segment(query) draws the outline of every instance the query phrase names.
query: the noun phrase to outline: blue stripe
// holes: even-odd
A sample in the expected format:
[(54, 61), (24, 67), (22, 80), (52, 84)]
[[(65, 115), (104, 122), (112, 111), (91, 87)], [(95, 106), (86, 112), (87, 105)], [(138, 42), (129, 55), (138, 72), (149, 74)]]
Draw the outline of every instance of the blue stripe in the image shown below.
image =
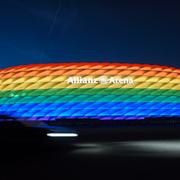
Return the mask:
[(96, 118), (105, 117), (110, 117), (108, 118), (115, 117), (149, 117), (153, 116), (157, 117), (168, 116), (180, 116), (180, 103), (176, 104), (177, 103), (168, 103), (140, 102), (117, 102), (119, 103), (113, 102), (103, 103), (99, 102), (91, 103), (74, 103), (69, 102), (65, 103), (42, 104), (24, 104), (4, 105), (0, 105), (0, 115), (7, 115), (20, 118), (26, 117), (30, 118), (37, 117), (62, 117), (60, 118), (67, 117), (84, 117), (88, 118), (89, 117), (98, 117)]

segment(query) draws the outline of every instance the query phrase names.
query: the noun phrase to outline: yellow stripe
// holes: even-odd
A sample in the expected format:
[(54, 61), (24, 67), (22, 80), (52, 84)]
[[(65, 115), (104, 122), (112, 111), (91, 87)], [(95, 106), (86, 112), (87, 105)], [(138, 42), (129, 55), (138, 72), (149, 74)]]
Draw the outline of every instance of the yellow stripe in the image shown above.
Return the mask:
[[(62, 82), (66, 82), (66, 80), (71, 76), (48, 76), (44, 77), (30, 77), (14, 78), (4, 79), (0, 79), (0, 83), (1, 85), (0, 87), (5, 88), (3, 87), (12, 84), (28, 83), (32, 83), (43, 82), (43, 83), (56, 82), (60, 83)], [(160, 77), (141, 76), (140, 76), (105, 76), (110, 78), (111, 77), (119, 79), (122, 78), (132, 78), (136, 84), (137, 83), (141, 82), (144, 83), (144, 82), (151, 83), (157, 83), (155, 82), (164, 83), (180, 84), (180, 78), (176, 78)], [(98, 78), (102, 76), (81, 76), (79, 77), (88, 78)], [(74, 75), (77, 77), (78, 77), (78, 75)]]
[(25, 82), (20, 84), (0, 85), (0, 89), (1, 91), (16, 90), (21, 90), (28, 89), (26, 90), (35, 89), (53, 89), (72, 88), (138, 88), (157, 89), (167, 89), (180, 90), (180, 84), (168, 83), (162, 83), (156, 82), (158, 83), (143, 82), (145, 83), (139, 82), (135, 82), (135, 84), (134, 85), (130, 84), (69, 84), (66, 82), (58, 82), (60, 83), (54, 82), (46, 82), (48, 83), (41, 82), (37, 82), (29, 83)]

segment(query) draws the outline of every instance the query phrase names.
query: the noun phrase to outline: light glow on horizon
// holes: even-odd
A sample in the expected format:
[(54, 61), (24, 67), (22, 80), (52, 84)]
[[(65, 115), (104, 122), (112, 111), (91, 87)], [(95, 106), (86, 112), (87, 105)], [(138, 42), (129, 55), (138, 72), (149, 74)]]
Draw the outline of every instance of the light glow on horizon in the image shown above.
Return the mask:
[(78, 137), (78, 134), (76, 133), (47, 133), (47, 136), (50, 137)]

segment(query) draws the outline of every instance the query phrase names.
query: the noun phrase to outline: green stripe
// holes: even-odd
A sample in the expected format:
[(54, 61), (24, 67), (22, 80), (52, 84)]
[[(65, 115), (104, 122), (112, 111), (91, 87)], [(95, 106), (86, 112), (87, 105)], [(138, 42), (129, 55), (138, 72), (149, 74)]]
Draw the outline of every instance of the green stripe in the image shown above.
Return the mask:
[(180, 96), (180, 91), (178, 90), (169, 90), (151, 89), (140, 89), (116, 88), (73, 88), (66, 88), (64, 89), (56, 89), (34, 90), (28, 90), (0, 91), (0, 97), (7, 97), (26, 96), (38, 96), (43, 95), (43, 96), (62, 95), (68, 95), (66, 94), (73, 95), (86, 95), (84, 94), (91, 95), (99, 94), (102, 95), (106, 95), (110, 94), (115, 95), (152, 95), (157, 96), (161, 95), (166, 96)]
[(48, 96), (50, 97), (45, 96), (41, 96), (35, 97), (31, 96), (21, 97), (1, 98), (0, 99), (0, 104), (6, 104), (25, 103), (52, 103), (71, 102), (160, 102), (165, 103), (163, 102), (170, 103), (180, 103), (180, 97), (174, 96), (168, 96), (170, 97), (164, 96), (152, 96), (132, 95), (61, 95), (59, 96)]

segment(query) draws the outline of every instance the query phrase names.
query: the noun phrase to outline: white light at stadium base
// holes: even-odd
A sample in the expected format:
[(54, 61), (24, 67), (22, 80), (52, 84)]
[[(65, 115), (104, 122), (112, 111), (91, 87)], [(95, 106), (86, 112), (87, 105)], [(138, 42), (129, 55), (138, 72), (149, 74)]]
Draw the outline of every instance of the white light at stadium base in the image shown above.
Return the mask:
[(76, 137), (79, 135), (76, 133), (47, 133), (47, 136), (50, 137)]

